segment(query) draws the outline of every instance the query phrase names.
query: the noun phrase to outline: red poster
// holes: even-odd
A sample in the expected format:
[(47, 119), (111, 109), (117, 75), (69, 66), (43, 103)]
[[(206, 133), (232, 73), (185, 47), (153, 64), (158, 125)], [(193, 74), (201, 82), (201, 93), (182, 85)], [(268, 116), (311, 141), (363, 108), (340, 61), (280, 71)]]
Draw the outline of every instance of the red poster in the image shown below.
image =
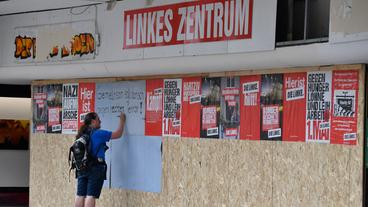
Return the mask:
[(262, 127), (262, 131), (267, 131), (273, 129), (279, 128), (280, 127), (279, 118), (279, 106), (277, 105), (271, 105), (267, 106), (264, 106), (262, 109), (262, 116), (263, 122)]
[(238, 39), (248, 39), (252, 38), (253, 0), (240, 0), (234, 1), (216, 0), (201, 0), (147, 8), (142, 9), (130, 10), (124, 12), (124, 32), (123, 49), (162, 46), (189, 43), (220, 41)]
[(202, 130), (206, 130), (210, 128), (214, 128), (217, 127), (217, 115), (216, 106), (204, 106), (202, 110), (203, 110), (202, 115)]
[(61, 119), (60, 115), (61, 109), (60, 107), (48, 107), (48, 125), (51, 129), (52, 134), (53, 133), (57, 132), (61, 132), (62, 129), (61, 124)]
[(154, 80), (147, 80), (146, 83), (146, 102), (145, 117), (146, 115), (145, 124), (145, 135), (148, 136), (161, 136), (162, 134), (162, 115), (163, 111), (162, 107), (163, 103), (162, 96), (163, 98), (163, 80), (161, 79), (156, 79)]
[(284, 96), (283, 105), (283, 141), (296, 141), (305, 142), (306, 109), (306, 85), (307, 73), (285, 73), (284, 76), (284, 85), (283, 98)]
[(79, 83), (78, 102), (78, 129), (83, 125), (84, 117), (87, 113), (96, 111), (95, 110), (95, 91), (96, 91), (95, 87), (95, 83)]
[(181, 137), (189, 137), (200, 138), (200, 122), (201, 100), (201, 77), (189, 77), (187, 78), (183, 78), (183, 85), (182, 114), (182, 120)]
[(348, 71), (333, 71), (333, 88), (332, 94), (333, 100), (333, 109), (331, 121), (332, 123), (331, 134), (331, 138), (330, 142), (333, 144), (341, 144), (356, 145), (357, 141), (357, 123), (358, 101), (359, 78), (359, 74), (357, 70), (352, 70)]
[(261, 75), (255, 75), (253, 76), (244, 76), (240, 77), (241, 92), (240, 101), (240, 139), (255, 140), (259, 140), (260, 138), (260, 89)]

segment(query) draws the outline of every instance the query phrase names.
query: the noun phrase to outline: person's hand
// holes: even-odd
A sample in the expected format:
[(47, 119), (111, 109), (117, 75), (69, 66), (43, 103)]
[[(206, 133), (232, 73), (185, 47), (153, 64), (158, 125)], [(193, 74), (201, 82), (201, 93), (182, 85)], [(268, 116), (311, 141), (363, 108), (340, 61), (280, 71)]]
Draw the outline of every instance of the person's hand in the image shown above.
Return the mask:
[(124, 112), (121, 112), (120, 116), (118, 117), (120, 117), (120, 121), (124, 124), (125, 124), (126, 118), (126, 116)]

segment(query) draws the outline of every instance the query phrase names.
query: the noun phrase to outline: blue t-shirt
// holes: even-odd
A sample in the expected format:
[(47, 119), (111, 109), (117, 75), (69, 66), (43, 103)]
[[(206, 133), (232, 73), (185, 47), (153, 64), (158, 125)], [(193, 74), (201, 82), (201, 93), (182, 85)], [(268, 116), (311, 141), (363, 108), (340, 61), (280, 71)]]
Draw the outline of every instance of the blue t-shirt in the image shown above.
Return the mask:
[[(105, 159), (105, 150), (106, 142), (107, 142), (111, 139), (112, 133), (111, 131), (103, 130), (99, 129), (94, 131), (93, 131), (91, 139), (91, 150), (92, 156), (96, 156), (94, 157)], [(98, 153), (97, 151), (98, 149)]]

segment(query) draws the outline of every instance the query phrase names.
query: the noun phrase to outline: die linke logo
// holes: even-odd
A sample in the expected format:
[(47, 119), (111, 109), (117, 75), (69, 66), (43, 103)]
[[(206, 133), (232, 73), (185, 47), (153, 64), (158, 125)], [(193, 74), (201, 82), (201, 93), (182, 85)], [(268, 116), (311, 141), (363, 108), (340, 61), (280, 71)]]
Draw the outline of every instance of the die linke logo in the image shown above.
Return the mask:
[(192, 43), (218, 41), (241, 39), (250, 39), (252, 36), (252, 28), (253, 0), (203, 0), (201, 1), (187, 2), (163, 6), (141, 9), (124, 11), (124, 36), (123, 49), (149, 47), (171, 45), (187, 43)]

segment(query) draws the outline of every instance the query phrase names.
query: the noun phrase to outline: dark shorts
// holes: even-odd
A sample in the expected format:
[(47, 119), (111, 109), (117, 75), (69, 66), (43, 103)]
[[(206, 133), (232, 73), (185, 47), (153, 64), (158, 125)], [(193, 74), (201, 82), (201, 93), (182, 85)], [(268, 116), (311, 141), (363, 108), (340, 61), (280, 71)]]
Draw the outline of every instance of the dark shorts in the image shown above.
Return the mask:
[(98, 199), (101, 193), (102, 188), (104, 181), (106, 178), (106, 165), (104, 164), (99, 164), (91, 167), (92, 168), (88, 171), (83, 173), (79, 173), (78, 178), (77, 191), (77, 195), (83, 197), (88, 196), (92, 196), (97, 199)]

